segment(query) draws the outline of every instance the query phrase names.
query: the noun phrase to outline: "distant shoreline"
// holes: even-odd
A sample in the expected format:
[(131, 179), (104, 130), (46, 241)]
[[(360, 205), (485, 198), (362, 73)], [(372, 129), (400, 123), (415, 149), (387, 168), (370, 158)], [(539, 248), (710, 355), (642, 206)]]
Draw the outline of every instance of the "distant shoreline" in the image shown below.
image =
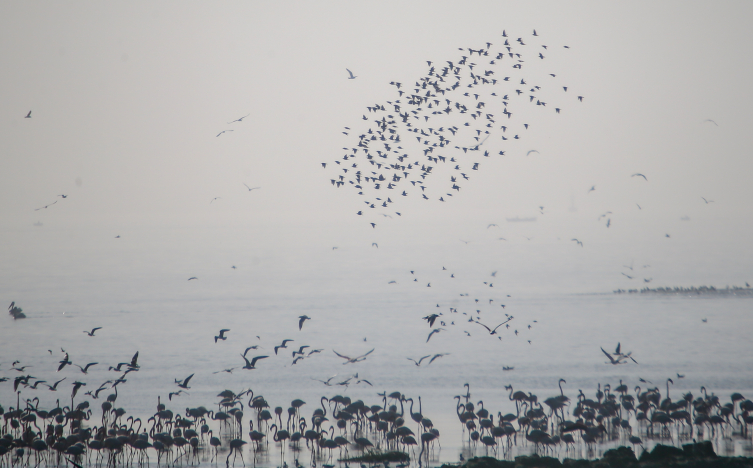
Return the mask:
[(713, 286), (700, 286), (698, 287), (692, 286), (690, 287), (666, 287), (650, 288), (646, 287), (641, 289), (618, 289), (613, 291), (614, 294), (648, 294), (671, 295), (707, 295), (730, 296), (748, 296), (753, 297), (753, 288), (748, 286), (744, 287), (735, 286), (722, 288), (720, 289)]

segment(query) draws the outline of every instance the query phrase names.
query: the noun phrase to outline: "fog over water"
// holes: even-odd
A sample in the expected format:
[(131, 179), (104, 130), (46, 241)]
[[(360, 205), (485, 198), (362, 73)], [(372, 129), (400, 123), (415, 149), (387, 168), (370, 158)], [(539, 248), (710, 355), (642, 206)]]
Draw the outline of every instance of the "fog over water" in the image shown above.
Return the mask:
[[(744, 287), (753, 280), (751, 118), (753, 68), (749, 2), (630, 4), (532, 2), (242, 3), (200, 4), (135, 2), (127, 4), (0, 4), (0, 153), (0, 299), (23, 308), (25, 319), (0, 318), (0, 400), (5, 409), (16, 405), (14, 360), (48, 383), (67, 377), (59, 392), (22, 388), (22, 399), (40, 397), (40, 408), (67, 405), (73, 380), (84, 378), (86, 392), (119, 375), (106, 369), (139, 353), (140, 369), (119, 386), (118, 406), (145, 420), (155, 413), (158, 395), (174, 411), (202, 405), (214, 409), (219, 391), (251, 388), (274, 408), (301, 397), (307, 419), (323, 396), (339, 394), (381, 405), (384, 390), (422, 399), (423, 411), (440, 431), (441, 449), (430, 463), (456, 461), (467, 437), (454, 411), (465, 382), (493, 414), (516, 412), (505, 385), (546, 398), (559, 394), (558, 379), (575, 406), (579, 388), (592, 399), (599, 383), (665, 389), (666, 378), (673, 378), (671, 397), (705, 387), (727, 402), (731, 393), (753, 394), (753, 295), (615, 294), (616, 290), (683, 286)], [(482, 110), (498, 115), (485, 143), (489, 158), (455, 149), (437, 150), (466, 164), (467, 181), (441, 162), (406, 195), (332, 186), (331, 179), (344, 174), (336, 164), (373, 125), (368, 107), (404, 99), (389, 82), (402, 82), (406, 92), (434, 66), (460, 61), (468, 49), (501, 48), (503, 29), (510, 40), (526, 38), (523, 74), (550, 103), (544, 108), (511, 99), (512, 118), (504, 118), (498, 96)], [(441, 125), (461, 127), (452, 145), (478, 144), (455, 113)], [(612, 352), (618, 343), (638, 361), (612, 367), (600, 349)], [(428, 162), (413, 135), (402, 135), (409, 161)], [(100, 362), (85, 375), (72, 365), (55, 373), (63, 348), (75, 364)], [(715, 439), (716, 449), (732, 455), (751, 454), (750, 437), (725, 448)], [(243, 370), (240, 352), (259, 344), (248, 356), (269, 355), (252, 370)], [(355, 375), (368, 383), (329, 387), (317, 380)], [(292, 365), (291, 352), (304, 345), (323, 350)], [(187, 394), (167, 398), (189, 374), (195, 374)], [(346, 364), (334, 352), (355, 356), (374, 350), (362, 363)], [(261, 465), (278, 467), (283, 461), (272, 447)], [(407, 359), (447, 353), (420, 368)], [(365, 205), (382, 195), (396, 202), (388, 207)], [(492, 328), (513, 316), (494, 336), (469, 317)], [(514, 94), (515, 85), (500, 84), (497, 94)], [(432, 328), (421, 317), (442, 313)], [(213, 339), (222, 328), (229, 329), (226, 342)], [(275, 355), (273, 349), (285, 339), (295, 340)], [(482, 161), (477, 172), (462, 157)], [(96, 421), (101, 402), (91, 400)], [(92, 338), (81, 331), (102, 327)], [(301, 314), (311, 318), (298, 328)]]

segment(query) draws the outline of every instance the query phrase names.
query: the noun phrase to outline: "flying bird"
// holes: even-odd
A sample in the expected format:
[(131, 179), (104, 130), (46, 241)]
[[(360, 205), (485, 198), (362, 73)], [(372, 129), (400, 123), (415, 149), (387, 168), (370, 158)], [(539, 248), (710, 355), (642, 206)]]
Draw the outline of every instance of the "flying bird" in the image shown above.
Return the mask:
[(56, 199), (56, 201), (48, 205), (44, 206), (40, 208), (35, 209), (35, 211), (39, 211), (39, 210), (48, 208), (48, 207), (53, 205), (57, 203), (58, 202)]
[(247, 185), (248, 184), (243, 183), (243, 184), (248, 190), (249, 191), (256, 190), (254, 189), (259, 189), (262, 187), (256, 187), (252, 188)]
[(348, 80), (349, 79), (354, 79), (358, 77), (354, 75), (353, 74), (350, 70), (346, 68), (346, 70), (349, 74)]
[(701, 197), (703, 201), (707, 204), (712, 203), (714, 203), (714, 200), (708, 200), (703, 197)]
[(183, 393), (189, 394), (183, 390), (180, 390), (176, 392), (171, 392), (168, 394), (170, 402), (172, 398), (174, 396), (178, 396)]
[(195, 277), (191, 277), (187, 280), (189, 281), (193, 280), (197, 280), (199, 278)]
[(221, 329), (219, 333), (219, 335), (214, 337), (214, 338), (216, 344), (218, 340), (226, 340), (227, 338), (225, 335), (225, 333), (231, 331), (228, 329)]
[(96, 331), (102, 328), (103, 327), (98, 327), (94, 328), (90, 331), (83, 330), (85, 331), (82, 331), (88, 335), (88, 336), (93, 337)]
[(191, 379), (195, 374), (191, 374), (190, 376), (181, 381), (182, 380), (175, 379), (175, 383), (181, 388), (186, 389), (190, 389), (190, 387), (188, 387), (188, 384)]
[(428, 358), (432, 356), (431, 355), (427, 355), (422, 357), (417, 361), (415, 359), (411, 358), (406, 358), (409, 360), (413, 362), (416, 366), (420, 366), (423, 360)]
[(372, 353), (375, 349), (374, 347), (373, 349), (362, 355), (355, 357), (352, 358), (338, 353), (334, 350), (333, 351), (337, 356), (342, 358), (347, 360), (342, 364), (355, 363), (360, 362), (366, 359), (366, 355), (367, 356)]
[(435, 320), (440, 316), (436, 314), (432, 314), (422, 318), (427, 321), (430, 327), (433, 327)]
[(305, 315), (301, 315), (303, 316), (299, 316), (299, 330), (301, 330), (303, 325), (306, 320), (310, 320), (311, 318)]
[(82, 373), (87, 374), (88, 374), (88, 370), (91, 366), (99, 364), (96, 362), (95, 362), (87, 364), (85, 367), (81, 367), (80, 365), (75, 365), (81, 369)]
[[(718, 126), (718, 125), (714, 120), (710, 119), (707, 119), (702, 122), (702, 123), (709, 122), (713, 123), (714, 125)], [(29, 114), (27, 117), (30, 117), (31, 110)]]
[(31, 114), (32, 112), (31, 109), (25, 117), (26, 118), (31, 118)]
[(426, 342), (428, 343), (430, 339), (435, 333), (439, 333), (441, 331), (446, 329), (442, 328), (435, 328), (437, 329), (433, 329), (428, 336)]
[(539, 153), (540, 155), (540, 152), (539, 151), (534, 149), (535, 150), (530, 150), (525, 154), (527, 155), (531, 155), (529, 154), (536, 152), (534, 153)]
[(647, 182), (647, 180), (646, 176), (640, 173), (634, 173), (636, 174), (632, 174), (631, 177), (637, 177), (635, 176), (643, 177)]
[(242, 122), (242, 120), (250, 115), (251, 114), (248, 114), (246, 115), (228, 123), (229, 124), (231, 124), (237, 122)]
[(291, 339), (284, 339), (281, 345), (275, 347), (274, 349), (276, 356), (277, 354), (279, 349), (282, 348), (287, 348), (287, 343), (290, 342), (295, 341)]
[(258, 356), (254, 357), (250, 362), (244, 355), (241, 355), (243, 358), (245, 362), (243, 369), (255, 369), (256, 362), (261, 359), (268, 358), (268, 356)]
[(227, 132), (231, 132), (235, 130), (224, 130), (222, 131), (215, 136), (218, 137), (223, 134)]

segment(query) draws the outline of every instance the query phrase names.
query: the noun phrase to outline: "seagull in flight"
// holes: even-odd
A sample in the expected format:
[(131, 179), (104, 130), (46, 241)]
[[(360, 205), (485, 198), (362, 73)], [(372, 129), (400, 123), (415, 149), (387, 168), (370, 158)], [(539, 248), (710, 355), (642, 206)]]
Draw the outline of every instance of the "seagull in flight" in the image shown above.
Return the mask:
[(430, 339), (435, 333), (439, 333), (441, 331), (446, 329), (442, 328), (435, 328), (437, 329), (433, 329), (428, 336), (426, 342), (428, 343)]
[(431, 357), (431, 355), (427, 355), (422, 357), (417, 361), (415, 359), (411, 358), (406, 358), (409, 360), (413, 362), (416, 366), (420, 366), (423, 360)]
[(219, 333), (219, 335), (214, 337), (215, 342), (216, 344), (218, 340), (226, 340), (227, 338), (225, 335), (225, 333), (230, 331), (230, 329), (221, 329)]
[(56, 199), (56, 201), (48, 205), (44, 206), (40, 208), (35, 209), (35, 211), (39, 211), (39, 210), (48, 208), (48, 207), (53, 205), (57, 203), (58, 202)]
[(640, 173), (634, 173), (636, 174), (632, 174), (631, 177), (637, 177), (635, 176), (643, 177), (647, 182), (647, 180), (646, 176)]
[(375, 349), (374, 347), (373, 349), (362, 355), (353, 358), (337, 353), (334, 349), (333, 351), (337, 356), (342, 358), (347, 360), (342, 364), (355, 363), (360, 362), (366, 359), (366, 355), (367, 356), (372, 353)]
[(187, 280), (189, 281), (194, 280), (198, 280), (198, 278), (196, 277), (191, 277)]
[(571, 241), (575, 241), (576, 243), (582, 247), (583, 247), (583, 245), (582, 241), (579, 240), (575, 238), (574, 238), (572, 239), (571, 240)]
[(346, 68), (346, 71), (348, 71), (349, 75), (348, 79), (354, 79), (358, 77), (354, 75), (353, 74), (350, 70)]
[(95, 362), (87, 364), (85, 367), (81, 367), (81, 366), (76, 364), (77, 368), (78, 366), (84, 374), (88, 374), (88, 370), (91, 366), (99, 364), (96, 362)]
[(84, 330), (83, 332), (87, 334), (89, 335), (87, 336), (93, 337), (96, 331), (102, 328), (103, 327), (96, 327), (89, 331)]
[(281, 345), (275, 347), (274, 349), (276, 356), (277, 354), (279, 349), (282, 348), (287, 348), (287, 343), (290, 342), (295, 341), (291, 339), (284, 339)]
[(269, 356), (258, 356), (254, 357), (250, 362), (245, 356), (241, 355), (243, 358), (245, 362), (243, 369), (256, 369), (255, 366), (257, 361), (261, 359), (267, 358)]
[(186, 378), (182, 381), (175, 379), (175, 383), (180, 387), (185, 389), (189, 389), (191, 388), (187, 386), (190, 380), (194, 375), (195, 374), (192, 374)]
[(714, 200), (708, 200), (703, 197), (701, 197), (703, 201), (707, 204), (712, 203), (714, 203)]
[(534, 153), (539, 153), (540, 155), (540, 152), (539, 151), (534, 149), (535, 150), (529, 150), (526, 154), (527, 156), (530, 155), (530, 154), (536, 152)]
[(223, 134), (227, 132), (231, 132), (235, 130), (224, 130), (222, 131), (215, 136), (218, 137)]
[(301, 330), (303, 325), (306, 320), (310, 320), (311, 318), (305, 315), (301, 315), (303, 316), (299, 316), (299, 330)]
[(230, 124), (237, 122), (242, 122), (242, 120), (250, 115), (250, 113), (246, 115), (228, 123), (229, 124)]
[(32, 112), (31, 109), (25, 117), (26, 118), (31, 118), (31, 114)]
[(252, 188), (247, 185), (248, 184), (243, 183), (243, 184), (248, 190), (249, 191), (256, 190), (254, 189), (259, 189), (262, 187), (256, 187)]

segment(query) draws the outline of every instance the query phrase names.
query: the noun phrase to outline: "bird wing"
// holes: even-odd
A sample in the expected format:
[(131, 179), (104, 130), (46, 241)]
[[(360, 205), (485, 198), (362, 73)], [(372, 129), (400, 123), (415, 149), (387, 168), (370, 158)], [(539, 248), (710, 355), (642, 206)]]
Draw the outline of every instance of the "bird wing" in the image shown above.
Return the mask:
[(91, 363), (88, 363), (84, 368), (84, 370), (88, 370), (88, 368), (94, 365), (97, 365), (98, 363), (99, 362), (95, 362)]
[(616, 363), (616, 362), (609, 353), (602, 349), (601, 347), (602, 352), (607, 356), (611, 363)]
[(428, 356), (421, 357), (418, 362), (418, 365), (420, 365), (423, 360), (427, 358), (431, 357), (431, 355), (426, 355)]
[(289, 339), (284, 339), (281, 346), (285, 346), (287, 342), (291, 342), (295, 340)]
[(362, 382), (366, 383), (371, 386), (373, 386), (368, 380), (362, 379), (358, 381), (359, 383)]
[(374, 347), (373, 349), (366, 353), (356, 358), (357, 359), (364, 358), (370, 354), (376, 349)]
[(614, 354), (618, 355), (621, 354), (620, 351), (620, 342), (618, 342), (618, 344), (616, 348), (616, 350)]
[(436, 359), (445, 355), (450, 354), (448, 353), (441, 353), (439, 354), (435, 354), (429, 362), (430, 365), (435, 359)]
[(186, 387), (191, 379), (195, 374), (192, 374), (186, 378), (183, 382), (183, 385)]
[(255, 366), (256, 362), (261, 359), (267, 358), (269, 356), (257, 356), (253, 358), (251, 362), (251, 366)]
[(132, 358), (130, 366), (133, 367), (137, 367), (137, 363), (139, 352), (137, 351)]
[[(482, 326), (486, 329), (491, 333), (492, 331), (489, 327), (482, 323), (477, 321), (474, 321), (474, 323), (476, 323)], [(495, 329), (496, 331), (496, 328)]]
[(351, 360), (351, 358), (347, 356), (341, 354), (334, 350), (332, 351), (338, 356), (345, 359), (350, 360)]
[(353, 72), (346, 68), (346, 72), (347, 70), (348, 72), (349, 73), (350, 77), (354, 77)]

